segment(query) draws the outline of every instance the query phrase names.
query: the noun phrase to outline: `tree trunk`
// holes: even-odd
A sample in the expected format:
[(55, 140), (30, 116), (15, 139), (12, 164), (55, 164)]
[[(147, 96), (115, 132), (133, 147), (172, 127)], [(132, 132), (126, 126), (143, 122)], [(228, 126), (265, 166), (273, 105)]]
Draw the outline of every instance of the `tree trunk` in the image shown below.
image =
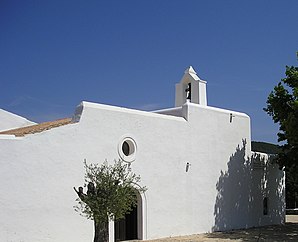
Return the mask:
[(109, 241), (108, 224), (108, 220), (107, 220), (104, 222), (99, 222), (95, 220), (94, 221), (94, 231), (95, 229), (94, 238), (94, 242), (107, 242)]

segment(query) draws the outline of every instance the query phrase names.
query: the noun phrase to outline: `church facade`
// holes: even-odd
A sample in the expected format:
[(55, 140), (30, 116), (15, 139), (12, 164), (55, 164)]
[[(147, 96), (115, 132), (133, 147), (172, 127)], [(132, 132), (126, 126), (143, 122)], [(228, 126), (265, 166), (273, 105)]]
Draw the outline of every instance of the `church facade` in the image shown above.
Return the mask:
[(176, 87), (175, 107), (168, 109), (149, 112), (87, 102), (82, 102), (77, 108), (72, 118), (15, 129), (0, 131), (0, 179), (2, 186), (0, 226), (0, 241), (54, 241), (58, 242), (73, 241), (93, 241), (93, 223), (78, 215), (73, 208), (77, 196), (73, 190), (74, 186), (79, 186), (84, 183), (84, 158), (89, 163), (100, 163), (107, 159), (111, 163), (116, 159), (120, 159), (130, 164), (133, 172), (141, 176), (142, 184), (148, 188), (146, 192), (138, 195), (138, 205), (134, 212), (120, 223), (109, 222), (110, 241), (134, 239), (142, 240), (268, 225), (285, 223), (284, 174), (272, 160), (269, 155), (251, 152), (251, 142), (250, 119), (246, 114), (207, 106), (206, 81), (201, 80), (193, 68), (189, 67)]

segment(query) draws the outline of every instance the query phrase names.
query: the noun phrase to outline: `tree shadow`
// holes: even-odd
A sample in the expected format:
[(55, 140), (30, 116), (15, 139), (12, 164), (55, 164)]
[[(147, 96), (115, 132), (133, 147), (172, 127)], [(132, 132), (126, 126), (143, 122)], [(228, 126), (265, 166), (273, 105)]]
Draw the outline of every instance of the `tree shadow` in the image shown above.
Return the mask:
[(205, 235), (209, 239), (213, 239), (217, 241), (217, 239), (245, 241), (297, 241), (298, 229), (298, 223), (287, 223), (284, 225), (273, 225), (261, 227), (245, 229), (246, 230), (234, 230), (227, 232), (216, 232)]
[[(232, 154), (227, 164), (227, 171), (222, 171), (216, 185), (217, 193), (214, 209), (214, 225), (211, 231), (224, 231), (243, 228), (262, 226), (272, 224), (279, 224), (284, 221), (285, 212), (284, 193), (284, 179), (283, 172), (279, 170), (277, 165), (267, 155), (259, 153), (253, 153), (252, 157), (247, 151), (247, 144), (246, 140), (242, 140), (242, 144), (237, 146), (235, 153)], [(264, 199), (268, 201), (264, 205)]]

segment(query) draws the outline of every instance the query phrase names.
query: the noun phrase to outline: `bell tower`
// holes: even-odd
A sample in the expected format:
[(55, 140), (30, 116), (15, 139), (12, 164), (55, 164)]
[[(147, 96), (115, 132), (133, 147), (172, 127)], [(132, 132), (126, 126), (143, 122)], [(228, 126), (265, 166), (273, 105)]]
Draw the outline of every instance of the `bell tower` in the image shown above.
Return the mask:
[(184, 103), (189, 102), (207, 106), (206, 81), (200, 79), (195, 71), (192, 66), (191, 66), (186, 69), (182, 78), (180, 82), (176, 84), (175, 106), (178, 107), (183, 105)]

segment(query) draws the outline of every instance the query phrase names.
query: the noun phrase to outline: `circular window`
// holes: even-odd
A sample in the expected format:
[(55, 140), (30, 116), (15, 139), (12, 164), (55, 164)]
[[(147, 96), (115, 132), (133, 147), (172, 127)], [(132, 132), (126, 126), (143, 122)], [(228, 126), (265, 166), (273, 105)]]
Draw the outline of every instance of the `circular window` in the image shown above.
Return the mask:
[(118, 148), (118, 152), (122, 160), (123, 160), (127, 162), (131, 162), (135, 160), (136, 152), (136, 144), (135, 142), (132, 138), (126, 137), (119, 143)]

